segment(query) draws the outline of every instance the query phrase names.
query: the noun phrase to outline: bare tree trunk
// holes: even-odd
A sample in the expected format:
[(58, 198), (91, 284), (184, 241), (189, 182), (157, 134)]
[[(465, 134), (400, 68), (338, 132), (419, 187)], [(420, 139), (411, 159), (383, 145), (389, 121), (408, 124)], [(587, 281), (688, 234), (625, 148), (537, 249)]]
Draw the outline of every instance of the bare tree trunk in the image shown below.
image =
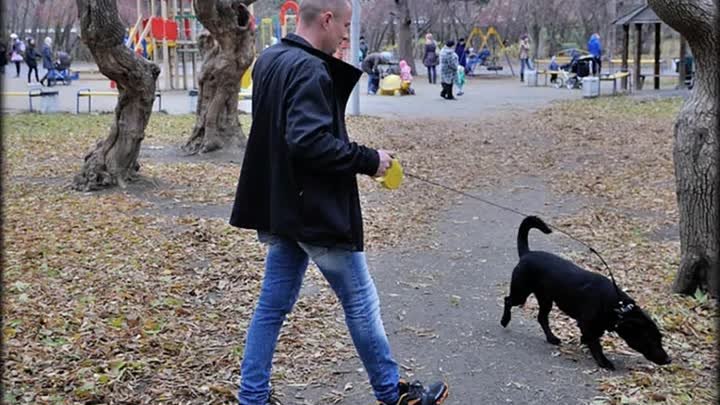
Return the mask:
[(386, 35), (389, 29), (389, 25), (384, 23), (382, 31), (379, 33), (380, 34), (375, 36), (371, 44), (370, 50), (380, 50), (384, 41)]
[(70, 21), (66, 23), (63, 29), (63, 40), (64, 48), (67, 53), (71, 53), (72, 49), (70, 41), (71, 35), (71, 31), (74, 24), (71, 19), (67, 21)]
[(196, 115), (196, 122), (191, 135), (183, 149), (190, 154), (211, 152), (229, 146), (244, 146), (246, 140), (239, 123), (238, 114), (238, 99), (241, 77), (250, 66), (254, 58), (255, 35), (250, 26), (250, 14), (246, 6), (253, 0), (204, 0), (193, 2), (198, 19), (210, 33), (206, 41), (210, 46), (205, 55), (202, 71), (199, 76), (199, 94)]
[[(19, 6), (19, 1), (12, 5), (16, 7), (12, 7), (12, 12), (11, 16), (9, 20), (11, 24), (9, 27), (9, 31), (12, 32), (17, 32), (19, 20), (18, 12)], [(8, 7), (8, 3), (5, 3), (5, 10), (7, 11)], [(7, 24), (8, 20), (5, 20), (4, 23)]]
[(696, 64), (695, 86), (682, 108), (675, 125), (674, 156), (678, 204), (680, 217), (681, 263), (673, 286), (675, 293), (693, 294), (698, 287), (717, 297), (720, 292), (718, 287), (720, 268), (720, 232), (717, 225), (720, 220), (720, 178), (718, 157), (720, 153), (720, 140), (718, 136), (718, 90), (720, 69), (718, 56), (720, 52), (717, 23), (718, 14), (713, 0), (649, 0), (650, 4), (660, 18), (684, 36), (692, 50)]
[(390, 46), (395, 46), (396, 42), (396, 34), (395, 21), (395, 17), (393, 13), (391, 13), (389, 17), (389, 34)]
[(539, 55), (538, 56), (541, 40), (540, 35), (541, 31), (541, 27), (539, 23), (533, 23), (530, 28), (531, 34), (530, 32), (532, 43), (532, 52), (530, 56), (533, 60), (538, 59)]
[(30, 8), (30, 0), (27, 0), (25, 3), (24, 10), (20, 32), (17, 34), (21, 37), (20, 38), (24, 40), (26, 28), (27, 26), (27, 19)]
[(404, 59), (412, 69), (412, 74), (416, 74), (415, 63), (413, 51), (413, 39), (411, 27), (412, 21), (410, 10), (409, 0), (395, 0), (396, 10), (399, 22), (398, 33), (399, 56), (401, 60)]
[(118, 103), (115, 110), (115, 118), (107, 138), (98, 142), (92, 151), (86, 155), (84, 165), (80, 173), (74, 178), (74, 188), (85, 191), (98, 189), (118, 184), (122, 186), (128, 181), (133, 180), (140, 168), (137, 160), (146, 127), (150, 117), (155, 96), (155, 83), (160, 71), (157, 66), (138, 57), (123, 44), (124, 27), (119, 19), (115, 0), (76, 0), (81, 24), (81, 33), (84, 41), (91, 51), (101, 73), (117, 83), (119, 92)]

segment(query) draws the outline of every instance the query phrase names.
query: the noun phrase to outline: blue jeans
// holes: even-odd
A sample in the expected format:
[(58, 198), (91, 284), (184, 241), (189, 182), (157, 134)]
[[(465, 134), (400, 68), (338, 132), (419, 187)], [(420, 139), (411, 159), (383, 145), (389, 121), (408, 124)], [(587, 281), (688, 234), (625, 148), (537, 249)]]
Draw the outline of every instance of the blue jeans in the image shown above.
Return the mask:
[(521, 58), (520, 61), (520, 74), (522, 78), (524, 75), (526, 65), (528, 70), (533, 70), (533, 68), (528, 58)]
[(379, 88), (379, 86), (380, 78), (378, 74), (368, 74), (368, 93), (375, 94), (376, 94)]
[(428, 79), (430, 84), (435, 84), (436, 82), (436, 66), (425, 66), (427, 67), (428, 75)]
[(270, 246), (266, 259), (265, 273), (261, 293), (247, 335), (244, 355), (241, 367), (241, 384), (238, 398), (242, 405), (265, 405), (268, 398), (271, 364), (281, 326), (297, 300), (309, 259), (315, 262), (342, 304), (346, 323), (358, 354), (367, 372), (377, 400), (387, 403), (395, 403), (398, 399), (398, 386), (399, 376), (397, 363), (393, 359), (380, 314), (379, 300), (375, 285), (369, 273), (364, 253), (309, 245), (280, 237), (272, 236), (268, 241)]

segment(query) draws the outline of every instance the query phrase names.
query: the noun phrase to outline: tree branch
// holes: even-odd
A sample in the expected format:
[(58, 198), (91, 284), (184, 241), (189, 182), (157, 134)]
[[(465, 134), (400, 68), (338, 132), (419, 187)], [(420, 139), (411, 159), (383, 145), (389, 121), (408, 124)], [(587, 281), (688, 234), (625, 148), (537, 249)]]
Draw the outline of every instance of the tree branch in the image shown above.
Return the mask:
[(711, 0), (649, 0), (648, 3), (651, 7), (662, 20), (674, 29), (683, 35), (686, 39), (700, 38), (708, 36), (715, 35), (714, 28), (714, 24), (717, 23), (717, 5)]

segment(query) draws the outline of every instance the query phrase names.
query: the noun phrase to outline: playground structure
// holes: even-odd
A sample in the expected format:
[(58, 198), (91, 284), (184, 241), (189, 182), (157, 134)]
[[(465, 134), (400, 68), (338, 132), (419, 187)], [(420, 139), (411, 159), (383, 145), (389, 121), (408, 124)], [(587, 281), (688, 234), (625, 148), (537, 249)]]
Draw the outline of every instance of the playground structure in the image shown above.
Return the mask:
[[(297, 2), (292, 0), (287, 0), (282, 6), (277, 16), (263, 18), (260, 22), (260, 41), (259, 45), (261, 50), (274, 44), (274, 40), (278, 40), (284, 37), (290, 32), (294, 32), (296, 27), (298, 18), (299, 6)], [(294, 14), (287, 14), (290, 10)]]
[[(198, 73), (201, 60), (198, 43), (198, 35), (203, 29), (194, 12), (193, 2), (198, 0), (137, 0), (137, 20), (134, 26), (129, 28), (125, 44), (136, 53), (160, 66), (164, 77), (158, 84), (159, 90), (196, 89), (198, 85)], [(282, 6), (277, 16), (261, 19), (259, 26), (259, 52), (296, 29), (299, 7), (296, 1), (288, 0)], [(251, 68), (243, 75), (242, 82), (243, 95), (247, 96), (251, 85)], [(149, 15), (144, 15), (143, 10), (148, 10)], [(252, 4), (249, 11), (253, 14)]]
[[(290, 32), (294, 32), (296, 27), (299, 9), (299, 4), (292, 0), (287, 0), (282, 6), (277, 16), (262, 18), (259, 25), (259, 52), (272, 45), (281, 38), (285, 37)], [(252, 92), (252, 70), (254, 66), (254, 62), (243, 75), (241, 81), (241, 90), (240, 95), (241, 99), (249, 99)], [(253, 9), (251, 4), (251, 14), (254, 14)], [(288, 11), (295, 13), (288, 15)]]
[(513, 76), (515, 75), (514, 70), (507, 54), (504, 42), (501, 36), (493, 26), (489, 26), (486, 31), (479, 27), (474, 27), (466, 41), (468, 47), (473, 48), (476, 54), (479, 54), (487, 47), (491, 54), (480, 63), (489, 71), (497, 72), (503, 70), (503, 66), (499, 63), (499, 53), (498, 48), (502, 51), (508, 66)]
[[(135, 25), (129, 29), (126, 41), (126, 45), (140, 55), (161, 66), (165, 78), (159, 85), (161, 90), (180, 89), (188, 89), (188, 76), (192, 78), (191, 88), (197, 88), (197, 78), (199, 51), (197, 37), (202, 28), (194, 13), (193, 0), (137, 0), (137, 10), (138, 16)], [(143, 4), (148, 5), (149, 16), (143, 16)], [(188, 60), (191, 65), (191, 75), (188, 74)]]

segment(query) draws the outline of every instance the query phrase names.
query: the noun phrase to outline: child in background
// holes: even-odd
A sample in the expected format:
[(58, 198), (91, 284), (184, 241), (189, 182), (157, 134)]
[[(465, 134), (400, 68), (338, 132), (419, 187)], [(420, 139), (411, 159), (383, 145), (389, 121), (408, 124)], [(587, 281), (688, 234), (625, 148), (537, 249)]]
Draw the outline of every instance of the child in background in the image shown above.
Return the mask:
[(464, 94), (463, 89), (466, 80), (465, 77), (465, 69), (462, 65), (458, 65), (457, 71), (457, 75), (455, 83), (458, 89), (458, 91), (457, 95), (460, 96)]
[(400, 71), (400, 77), (402, 81), (402, 86), (401, 88), (404, 93), (414, 95), (415, 93), (413, 89), (412, 90), (411, 85), (413, 78), (411, 72), (412, 70), (405, 60), (401, 60), (399, 63)]
[[(557, 64), (556, 56), (551, 56), (551, 61), (548, 67), (548, 70), (551, 71), (555, 72), (559, 71), (560, 68), (558, 62)], [(550, 83), (555, 83), (557, 79), (557, 73), (551, 73)]]

